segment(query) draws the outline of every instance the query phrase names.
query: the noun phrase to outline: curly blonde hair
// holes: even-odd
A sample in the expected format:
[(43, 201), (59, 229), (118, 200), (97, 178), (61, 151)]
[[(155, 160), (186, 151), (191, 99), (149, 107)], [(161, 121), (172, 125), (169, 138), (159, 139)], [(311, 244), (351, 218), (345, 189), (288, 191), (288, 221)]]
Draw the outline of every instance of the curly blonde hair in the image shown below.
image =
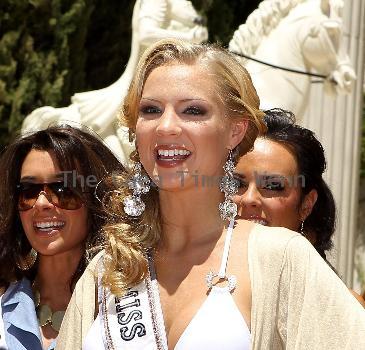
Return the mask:
[[(193, 44), (174, 39), (169, 39), (158, 42), (145, 51), (139, 62), (138, 66), (120, 113), (120, 119), (123, 125), (128, 127), (130, 131), (130, 139), (135, 139), (136, 124), (139, 112), (139, 105), (145, 83), (150, 73), (157, 67), (174, 64), (181, 65), (199, 65), (205, 67), (209, 73), (214, 77), (217, 88), (217, 96), (225, 108), (227, 117), (234, 121), (249, 120), (249, 125), (245, 137), (235, 150), (237, 159), (251, 149), (258, 134), (264, 132), (266, 128), (262, 120), (264, 113), (259, 110), (259, 99), (248, 72), (228, 51), (216, 45), (206, 44)], [(120, 182), (119, 190), (113, 193), (106, 201), (108, 211), (112, 214), (110, 223), (104, 229), (107, 238), (105, 250), (103, 284), (110, 289), (113, 294), (120, 296), (124, 294), (128, 288), (141, 282), (145, 277), (148, 271), (148, 262), (146, 256), (146, 251), (157, 246), (161, 236), (160, 214), (157, 188), (151, 188), (150, 192), (142, 198), (146, 205), (146, 209), (140, 217), (136, 218), (129, 217), (123, 212), (122, 200), (131, 193), (126, 185), (131, 174), (122, 174), (117, 178)], [(131, 156), (132, 160), (137, 161), (139, 155), (135, 151)]]

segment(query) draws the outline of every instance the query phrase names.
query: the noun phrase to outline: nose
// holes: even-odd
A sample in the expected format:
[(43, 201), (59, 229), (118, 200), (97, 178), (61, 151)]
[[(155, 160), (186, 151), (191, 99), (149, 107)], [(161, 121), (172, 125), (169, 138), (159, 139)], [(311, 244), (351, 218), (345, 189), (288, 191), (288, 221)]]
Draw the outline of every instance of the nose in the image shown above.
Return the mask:
[(176, 113), (172, 107), (166, 107), (165, 110), (161, 116), (158, 121), (158, 126), (157, 124), (156, 131), (158, 136), (177, 136), (181, 134), (181, 128), (179, 124), (179, 117)]
[(52, 202), (46, 193), (47, 192), (41, 191), (43, 192), (40, 192), (36, 201), (34, 205), (34, 208), (36, 208), (39, 210), (45, 210), (53, 208), (54, 206)]
[(261, 205), (260, 197), (260, 193), (256, 186), (252, 182), (248, 187), (243, 193), (240, 197), (239, 195), (238, 205), (242, 207), (257, 207)]

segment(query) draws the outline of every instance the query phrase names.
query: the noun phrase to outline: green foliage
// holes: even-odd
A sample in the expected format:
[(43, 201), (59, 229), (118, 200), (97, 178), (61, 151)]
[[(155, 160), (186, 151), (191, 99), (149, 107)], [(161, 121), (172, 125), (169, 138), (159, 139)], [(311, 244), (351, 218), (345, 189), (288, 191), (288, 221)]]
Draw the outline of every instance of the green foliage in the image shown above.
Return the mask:
[(0, 43), (0, 126), (1, 143), (5, 144), (9, 139), (19, 128), (24, 117), (34, 109), (45, 104), (49, 105), (58, 106), (67, 101), (72, 93), (71, 88), (75, 87), (82, 88), (78, 83), (81, 79), (72, 73), (82, 71), (85, 59), (82, 50), (86, 34), (84, 29), (90, 15), (92, 0), (82, 0), (70, 1), (54, 0), (50, 1), (40, 0), (25, 1), (21, 0), (2, 0), (0, 7), (1, 38)]
[(87, 37), (85, 45), (85, 49), (88, 54), (85, 69), (85, 79), (86, 89), (96, 89), (106, 87), (118, 79), (123, 72), (130, 55), (132, 27), (131, 29), (131, 23), (134, 1), (126, 0), (110, 1), (106, 2), (101, 0), (95, 2), (95, 9), (92, 13), (89, 26), (87, 29)]
[(214, 42), (218, 42), (223, 45), (227, 46), (233, 35), (233, 32), (237, 29), (239, 25), (245, 22), (249, 14), (256, 9), (261, 0), (241, 1), (243, 0), (192, 0), (193, 5), (197, 9), (207, 18), (209, 34), (209, 41)]

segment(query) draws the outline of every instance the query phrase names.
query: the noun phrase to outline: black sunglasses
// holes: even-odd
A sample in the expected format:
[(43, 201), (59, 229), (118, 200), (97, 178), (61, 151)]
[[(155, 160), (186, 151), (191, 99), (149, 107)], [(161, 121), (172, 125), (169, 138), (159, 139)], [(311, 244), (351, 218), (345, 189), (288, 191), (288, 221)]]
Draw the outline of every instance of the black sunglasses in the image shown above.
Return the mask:
[(71, 210), (75, 210), (81, 208), (83, 204), (83, 200), (79, 192), (75, 189), (65, 186), (63, 182), (39, 183), (23, 182), (17, 185), (18, 201), (18, 211), (25, 211), (33, 208), (40, 194), (45, 195), (48, 201), (54, 205), (62, 209)]

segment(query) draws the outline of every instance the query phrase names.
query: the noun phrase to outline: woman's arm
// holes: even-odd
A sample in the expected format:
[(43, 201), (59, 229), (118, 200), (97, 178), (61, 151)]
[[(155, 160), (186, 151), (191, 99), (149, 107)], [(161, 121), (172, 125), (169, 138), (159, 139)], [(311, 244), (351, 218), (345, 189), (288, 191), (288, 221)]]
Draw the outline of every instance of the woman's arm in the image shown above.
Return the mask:
[(363, 308), (340, 279), (323, 260), (309, 242), (304, 238), (296, 236), (289, 241), (284, 257), (280, 281), (278, 313), (278, 326), (279, 332), (286, 349), (319, 349), (323, 350), (330, 349), (365, 349), (365, 312)]

